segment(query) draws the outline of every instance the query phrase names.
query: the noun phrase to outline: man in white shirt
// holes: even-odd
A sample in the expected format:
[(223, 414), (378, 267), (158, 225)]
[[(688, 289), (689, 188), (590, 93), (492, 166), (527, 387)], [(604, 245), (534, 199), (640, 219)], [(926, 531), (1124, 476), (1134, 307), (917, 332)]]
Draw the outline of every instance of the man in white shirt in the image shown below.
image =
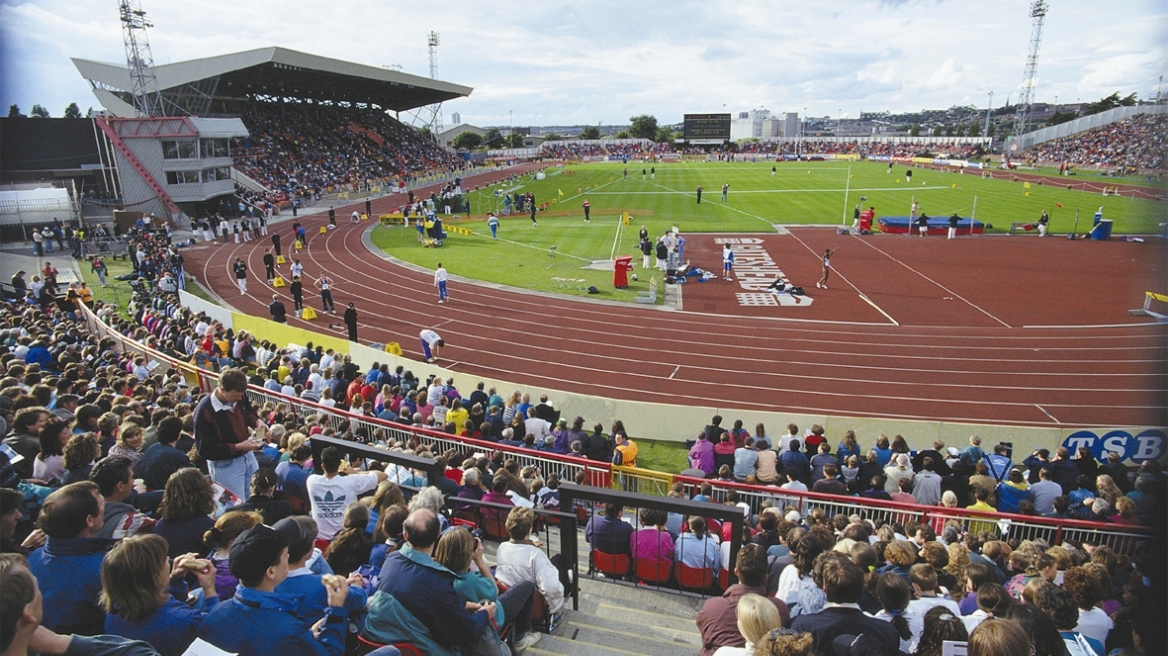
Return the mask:
[(796, 440), (800, 440), (799, 429), (795, 424), (789, 424), (787, 428), (788, 432), (775, 441), (775, 446), (780, 455), (789, 451), (792, 442)]
[(526, 432), (535, 436), (535, 444), (541, 444), (551, 434), (550, 423), (536, 416), (536, 410), (534, 406), (528, 409), (528, 416), (524, 423)]
[(434, 284), (438, 289), (439, 299), (438, 303), (445, 303), (448, 299), (447, 287), (448, 277), (448, 272), (439, 261), (436, 271), (435, 269)]
[(321, 460), (325, 475), (310, 475), (307, 481), (307, 489), (312, 502), (312, 516), (318, 523), (318, 538), (329, 540), (342, 528), (344, 512), (349, 504), (358, 500), (359, 495), (373, 490), (388, 477), (384, 472), (377, 471), (364, 473), (354, 469), (347, 470), (344, 476), (340, 476), (340, 466), (344, 458), (344, 453), (338, 447), (327, 447), (322, 451)]
[(961, 613), (957, 603), (948, 598), (937, 595), (937, 575), (932, 565), (925, 563), (919, 563), (911, 567), (909, 577), (913, 587), (915, 598), (910, 601), (906, 611), (912, 636), (912, 647), (914, 651), (922, 633), (925, 614), (932, 608), (936, 606), (943, 606), (950, 610), (955, 617), (961, 617)]
[(438, 333), (430, 329), (423, 329), (420, 334), (422, 348), (425, 361), (430, 362), (436, 360), (441, 350), (445, 345), (444, 341)]
[(788, 482), (780, 486), (783, 489), (806, 492), (808, 489), (806, 485), (799, 480), (799, 472), (793, 468), (789, 468), (784, 473), (788, 481)]

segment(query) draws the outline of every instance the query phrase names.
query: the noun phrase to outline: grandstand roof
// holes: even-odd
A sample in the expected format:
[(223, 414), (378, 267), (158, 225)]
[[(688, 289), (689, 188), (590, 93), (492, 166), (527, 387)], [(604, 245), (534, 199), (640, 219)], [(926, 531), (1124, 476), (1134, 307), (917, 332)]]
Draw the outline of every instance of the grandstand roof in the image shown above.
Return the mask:
[[(319, 56), (279, 47), (268, 47), (229, 54), (155, 66), (159, 88), (167, 99), (193, 114), (200, 114), (199, 98), (207, 108), (211, 99), (237, 99), (252, 96), (268, 96), (338, 102), (367, 103), (395, 111), (404, 111), (469, 95), (473, 88), (387, 69)], [(130, 73), (125, 63), (112, 63), (72, 58), (77, 70), (93, 85), (97, 96), (110, 111), (120, 115), (125, 111), (131, 87)], [(111, 94), (123, 103), (106, 103)]]

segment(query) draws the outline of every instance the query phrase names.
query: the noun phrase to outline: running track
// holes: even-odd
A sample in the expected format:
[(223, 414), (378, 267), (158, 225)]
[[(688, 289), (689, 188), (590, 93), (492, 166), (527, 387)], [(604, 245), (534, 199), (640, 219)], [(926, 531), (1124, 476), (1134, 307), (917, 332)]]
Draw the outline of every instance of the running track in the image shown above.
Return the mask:
[[(1028, 328), (1024, 325), (1052, 326), (1042, 316), (1067, 317), (1069, 299), (1060, 295), (1017, 296), (1035, 277), (1046, 288), (1059, 282), (1091, 291), (1102, 285), (1083, 272), (1111, 270), (1129, 252), (1082, 249), (1073, 261), (1028, 262), (1012, 283), (985, 281), (973, 286), (961, 267), (977, 264), (946, 256), (930, 270), (914, 261), (912, 268), (926, 280), (910, 289), (962, 290), (957, 304), (941, 302), (941, 293), (900, 293), (871, 270), (848, 276), (841, 262), (831, 289), (841, 311), (831, 320), (787, 321), (731, 314), (686, 300), (684, 311), (610, 305), (451, 280), (451, 303), (437, 305), (430, 272), (392, 263), (371, 252), (362, 237), (370, 223), (350, 224), (347, 216), (364, 202), (336, 207), (339, 227), (326, 235), (314, 234), (328, 220), (324, 213), (300, 217), (310, 235), (310, 249), (299, 255), (308, 275), (327, 270), (335, 283), (334, 297), (339, 308), (353, 300), (360, 313), (360, 338), (363, 343), (400, 342), (408, 358), (421, 359), (418, 331), (434, 327), (449, 343), (439, 363), (455, 372), (509, 380), (535, 387), (623, 399), (749, 410), (1070, 428), (1168, 426), (1168, 327), (1115, 314), (1115, 309), (1139, 306), (1144, 286), (1164, 283), (1164, 244), (1100, 244), (1124, 248), (1146, 246), (1152, 265), (1105, 309), (1098, 302), (1114, 295), (1095, 295), (1090, 306), (1069, 312), (1083, 320), (1057, 324), (1072, 327)], [(266, 240), (186, 249), (187, 267), (239, 311), (265, 317), (272, 292), (279, 291), (291, 308), (287, 287), (273, 291), (261, 279)], [(244, 257), (251, 273), (248, 296), (239, 296), (229, 267), (236, 257)], [(821, 252), (828, 231), (810, 229), (793, 233), (808, 251)], [(868, 311), (859, 324), (851, 310), (871, 305), (858, 297), (864, 293), (901, 325)], [(475, 176), (463, 185), (485, 184), (533, 167), (528, 166)], [(399, 208), (405, 197), (391, 196), (372, 201), (374, 214)], [(911, 238), (876, 237), (881, 253), (897, 245), (920, 248)], [(311, 322), (289, 321), (313, 330), (328, 331), (329, 316)], [(812, 267), (806, 286), (813, 289), (817, 263), (813, 256), (794, 267)], [(833, 296), (817, 293), (816, 315), (831, 306)], [(685, 299), (698, 299), (710, 292), (690, 284)], [(712, 237), (695, 235), (689, 241), (713, 249)], [(908, 275), (900, 264), (888, 263), (890, 276)], [(287, 245), (290, 222), (276, 223)], [(306, 288), (306, 303), (318, 307), (318, 296)], [(1029, 250), (1038, 237), (1017, 237)], [(1101, 309), (1110, 311), (1107, 321), (1094, 321)], [(1142, 261), (1131, 264), (1137, 272), (1148, 265)], [(1020, 264), (1000, 261), (990, 269)], [(964, 311), (939, 312), (960, 305)]]

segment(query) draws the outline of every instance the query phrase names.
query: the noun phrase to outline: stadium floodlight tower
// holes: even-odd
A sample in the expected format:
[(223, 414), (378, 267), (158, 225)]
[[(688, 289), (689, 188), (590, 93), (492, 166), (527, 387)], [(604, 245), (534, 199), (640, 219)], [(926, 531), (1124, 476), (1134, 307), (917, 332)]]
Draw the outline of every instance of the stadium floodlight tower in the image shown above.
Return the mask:
[[(440, 35), (435, 31), (431, 31), (428, 36), (429, 62), (431, 79), (437, 80), (437, 49), (440, 44)], [(432, 106), (432, 114), (430, 125), (431, 134), (436, 136), (442, 132), (443, 128), (441, 110), (441, 102)]]
[(166, 115), (155, 72), (151, 50), (147, 36), (147, 29), (153, 25), (147, 21), (139, 0), (121, 0), (119, 8), (120, 18), (123, 28), (125, 50), (131, 81), (131, 92), (134, 107), (140, 116), (149, 117)]
[(1038, 55), (1044, 19), (1048, 10), (1048, 6), (1045, 0), (1034, 0), (1031, 5), (1030, 14), (1032, 21), (1032, 27), (1029, 51), (1021, 91), (1021, 97), (1018, 104), (1014, 127), (1014, 135), (1016, 137), (1026, 132), (1031, 106), (1033, 91), (1037, 74), (1037, 67)]

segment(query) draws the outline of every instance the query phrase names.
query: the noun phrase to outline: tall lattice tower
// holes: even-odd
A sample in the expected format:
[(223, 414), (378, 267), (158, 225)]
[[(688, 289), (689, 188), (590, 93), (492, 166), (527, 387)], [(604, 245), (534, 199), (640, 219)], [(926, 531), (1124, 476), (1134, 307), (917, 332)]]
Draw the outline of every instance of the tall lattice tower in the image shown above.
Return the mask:
[(131, 78), (131, 89), (133, 104), (140, 116), (165, 116), (165, 111), (155, 72), (151, 50), (147, 35), (147, 28), (152, 27), (141, 7), (139, 0), (120, 0), (120, 18), (123, 28), (126, 56)]
[[(429, 62), (431, 78), (437, 80), (437, 50), (440, 43), (440, 35), (435, 31), (431, 31), (428, 36)], [(432, 117), (430, 123), (431, 134), (436, 138), (443, 130), (443, 126), (441, 108), (441, 102), (432, 106)]]
[(1014, 126), (1014, 132), (1016, 136), (1024, 133), (1027, 129), (1037, 71), (1038, 55), (1044, 19), (1048, 10), (1048, 6), (1045, 0), (1034, 0), (1031, 5), (1030, 14), (1032, 21), (1032, 28), (1029, 51)]

